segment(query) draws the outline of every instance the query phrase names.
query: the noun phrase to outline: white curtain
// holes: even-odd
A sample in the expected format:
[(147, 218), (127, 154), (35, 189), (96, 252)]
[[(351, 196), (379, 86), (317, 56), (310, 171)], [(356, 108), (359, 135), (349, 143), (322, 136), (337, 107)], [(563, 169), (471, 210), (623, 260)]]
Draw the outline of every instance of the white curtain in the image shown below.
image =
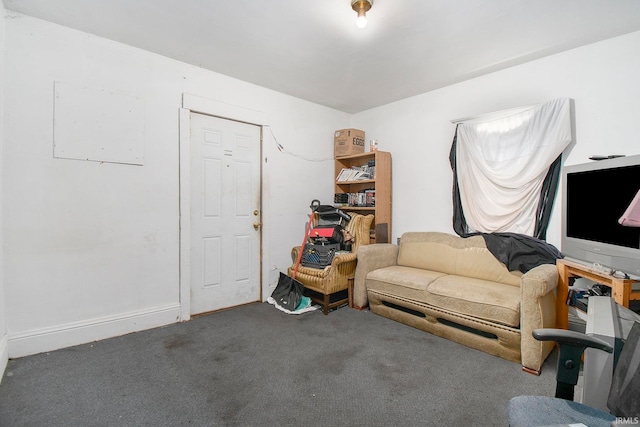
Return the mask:
[(511, 232), (533, 236), (535, 227), (536, 213), (543, 182), (550, 166), (569, 144), (572, 140), (571, 113), (570, 98), (561, 98), (539, 105), (487, 115), (463, 121), (458, 124), (456, 152), (457, 171), (462, 209), (469, 228), (477, 232)]

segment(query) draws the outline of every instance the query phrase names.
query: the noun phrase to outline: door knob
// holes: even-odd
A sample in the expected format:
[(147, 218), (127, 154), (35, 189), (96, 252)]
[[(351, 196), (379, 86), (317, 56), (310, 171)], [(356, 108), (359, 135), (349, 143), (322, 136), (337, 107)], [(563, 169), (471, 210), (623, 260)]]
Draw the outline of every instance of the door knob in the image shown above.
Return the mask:
[(254, 229), (258, 230), (260, 228), (261, 224), (258, 222), (254, 222), (253, 225)]
[(259, 214), (259, 209), (258, 211), (257, 209), (253, 211), (254, 216), (258, 216)]

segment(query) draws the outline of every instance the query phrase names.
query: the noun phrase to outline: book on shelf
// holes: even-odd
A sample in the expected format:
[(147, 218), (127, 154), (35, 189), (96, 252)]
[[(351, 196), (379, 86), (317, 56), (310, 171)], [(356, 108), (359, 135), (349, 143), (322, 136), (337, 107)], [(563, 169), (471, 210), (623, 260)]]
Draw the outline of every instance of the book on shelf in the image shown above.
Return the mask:
[(370, 175), (368, 171), (363, 170), (360, 168), (343, 168), (336, 178), (336, 181), (340, 182), (357, 181), (362, 180), (366, 180), (370, 179)]
[(367, 190), (354, 193), (344, 193), (344, 196), (339, 196), (340, 203), (346, 203), (347, 206), (352, 207), (375, 207), (375, 190)]

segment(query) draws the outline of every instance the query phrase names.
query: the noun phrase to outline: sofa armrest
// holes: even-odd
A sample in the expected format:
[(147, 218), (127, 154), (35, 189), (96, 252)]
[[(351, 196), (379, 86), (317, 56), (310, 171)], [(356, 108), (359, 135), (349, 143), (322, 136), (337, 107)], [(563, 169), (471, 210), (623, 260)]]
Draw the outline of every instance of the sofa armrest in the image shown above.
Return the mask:
[(374, 244), (359, 247), (357, 253), (357, 265), (355, 275), (353, 298), (354, 306), (362, 308), (366, 307), (368, 303), (367, 291), (365, 281), (366, 275), (371, 271), (381, 268), (397, 264), (397, 259), (399, 246), (392, 244)]
[(531, 371), (539, 372), (544, 361), (553, 348), (554, 342), (538, 342), (532, 335), (534, 329), (551, 328), (556, 327), (556, 290), (559, 278), (556, 266), (552, 264), (544, 264), (532, 269), (521, 277), (521, 345), (522, 363), (524, 368)]
[(556, 266), (552, 264), (544, 264), (530, 270), (521, 277), (521, 293), (524, 299), (525, 295), (529, 299), (538, 298), (547, 294), (557, 288), (559, 276)]
[(357, 257), (356, 253), (352, 252), (348, 252), (350, 253), (342, 253), (335, 256), (332, 262), (332, 265), (337, 265), (349, 262), (356, 261)]
[(296, 246), (291, 249), (291, 254), (292, 262), (295, 264), (296, 261), (298, 256), (301, 249), (301, 246)]

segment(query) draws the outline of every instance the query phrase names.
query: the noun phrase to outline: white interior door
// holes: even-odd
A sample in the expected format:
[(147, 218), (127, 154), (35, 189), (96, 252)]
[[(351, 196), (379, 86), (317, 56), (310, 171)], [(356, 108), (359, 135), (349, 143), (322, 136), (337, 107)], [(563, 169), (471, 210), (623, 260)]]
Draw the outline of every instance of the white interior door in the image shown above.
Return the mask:
[(235, 306), (260, 300), (260, 127), (244, 123), (195, 113), (191, 113), (190, 151), (191, 235), (191, 270), (190, 297), (191, 315)]

